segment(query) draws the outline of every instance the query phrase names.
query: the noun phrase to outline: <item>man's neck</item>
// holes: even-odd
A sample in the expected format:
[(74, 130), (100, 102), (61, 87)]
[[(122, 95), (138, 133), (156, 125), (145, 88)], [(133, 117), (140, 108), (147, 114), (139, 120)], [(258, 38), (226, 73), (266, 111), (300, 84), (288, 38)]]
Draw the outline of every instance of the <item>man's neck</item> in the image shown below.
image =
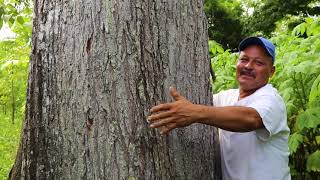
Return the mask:
[(239, 90), (239, 95), (238, 100), (240, 100), (248, 96), (249, 96), (254, 93), (254, 92), (262, 87), (264, 86), (262, 86), (260, 87), (255, 89), (245, 90), (240, 87)]

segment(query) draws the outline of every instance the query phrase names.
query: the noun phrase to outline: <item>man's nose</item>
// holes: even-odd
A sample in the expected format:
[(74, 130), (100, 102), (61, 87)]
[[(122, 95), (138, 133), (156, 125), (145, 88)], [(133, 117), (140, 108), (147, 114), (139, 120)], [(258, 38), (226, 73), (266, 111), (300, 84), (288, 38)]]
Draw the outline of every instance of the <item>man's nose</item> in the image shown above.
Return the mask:
[(253, 62), (252, 61), (248, 61), (245, 65), (246, 68), (251, 69), (253, 68)]

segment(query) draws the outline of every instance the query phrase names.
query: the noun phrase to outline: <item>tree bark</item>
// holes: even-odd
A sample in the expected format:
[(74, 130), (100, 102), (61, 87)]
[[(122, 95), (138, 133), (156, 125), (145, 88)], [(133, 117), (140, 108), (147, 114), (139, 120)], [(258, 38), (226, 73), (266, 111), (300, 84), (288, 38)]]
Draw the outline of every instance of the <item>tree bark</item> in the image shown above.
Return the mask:
[(203, 2), (198, 0), (112, 0), (106, 1), (34, 0), (33, 35), (25, 121), (19, 150), (15, 164), (10, 174), (10, 179), (183, 179), (220, 179), (218, 148), (216, 130), (212, 127), (196, 124), (189, 127), (175, 130), (167, 136), (160, 136), (158, 131), (149, 128), (146, 119), (149, 109), (154, 105), (171, 100), (168, 92), (169, 86), (175, 86), (181, 93), (194, 103), (211, 105), (211, 94), (209, 90), (209, 63), (207, 41), (207, 25), (203, 10)]

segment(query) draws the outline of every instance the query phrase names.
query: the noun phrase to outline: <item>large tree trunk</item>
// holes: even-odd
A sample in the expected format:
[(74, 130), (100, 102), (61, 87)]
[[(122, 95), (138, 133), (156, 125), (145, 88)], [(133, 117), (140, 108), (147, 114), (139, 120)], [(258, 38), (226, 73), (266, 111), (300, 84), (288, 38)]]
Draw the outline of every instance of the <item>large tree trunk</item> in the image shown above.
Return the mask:
[(29, 78), (26, 113), (26, 117), (17, 159), (11, 174), (10, 179), (172, 179), (219, 179), (220, 172), (215, 164), (219, 161), (215, 129), (207, 126), (196, 124), (186, 128), (174, 130), (169, 136), (160, 136), (158, 131), (148, 128), (146, 117), (150, 108), (154, 105), (171, 100), (168, 91), (169, 86), (176, 86), (181, 93), (194, 103), (211, 105), (211, 95), (209, 91), (209, 62), (207, 50), (207, 29), (202, 0), (95, 0), (88, 1), (54, 0), (35, 0), (34, 7), (33, 47)]

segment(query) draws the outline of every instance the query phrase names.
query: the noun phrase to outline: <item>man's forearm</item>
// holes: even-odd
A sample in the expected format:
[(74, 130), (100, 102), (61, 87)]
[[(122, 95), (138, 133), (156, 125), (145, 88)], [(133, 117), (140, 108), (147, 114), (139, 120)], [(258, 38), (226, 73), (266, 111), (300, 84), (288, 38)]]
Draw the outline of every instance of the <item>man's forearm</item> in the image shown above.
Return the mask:
[(201, 105), (195, 105), (197, 109), (195, 115), (196, 115), (195, 122), (214, 126), (223, 129), (230, 131), (239, 132), (246, 132), (250, 131), (264, 127), (260, 116), (256, 110), (250, 107), (235, 106), (219, 107), (213, 107)]
[(246, 132), (261, 128), (263, 128), (263, 124), (259, 114), (255, 109), (248, 107), (233, 106), (225, 107), (214, 107), (210, 106), (200, 105), (193, 104), (178, 93), (174, 88), (170, 88), (170, 93), (175, 101), (168, 103), (160, 104), (151, 108), (150, 111), (151, 115), (147, 117), (149, 123), (151, 128), (161, 128), (161, 133), (165, 134), (169, 133), (173, 129), (188, 126), (193, 123), (201, 123), (210, 125), (215, 126), (219, 128), (231, 131), (242, 132)]

